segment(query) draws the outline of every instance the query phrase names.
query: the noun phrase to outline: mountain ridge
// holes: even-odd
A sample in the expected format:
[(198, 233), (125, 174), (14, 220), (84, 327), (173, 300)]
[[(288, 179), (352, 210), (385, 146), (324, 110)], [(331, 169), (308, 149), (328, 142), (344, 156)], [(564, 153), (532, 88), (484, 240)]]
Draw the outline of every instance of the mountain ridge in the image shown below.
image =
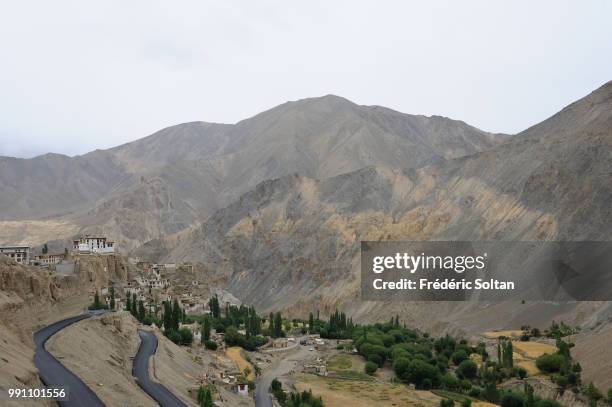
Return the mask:
[[(501, 141), (501, 136), (481, 131), (460, 121), (409, 115), (387, 109), (364, 107), (337, 96), (326, 96), (285, 103), (232, 125), (196, 121), (168, 127), (144, 138), (106, 150), (98, 150), (76, 157), (51, 155), (30, 159), (0, 159), (0, 212), (4, 221), (24, 219), (57, 219), (83, 231), (117, 235), (116, 240), (128, 251), (151, 239), (174, 233), (206, 218), (264, 180), (295, 173), (317, 178), (326, 178), (371, 165), (418, 166), (487, 149)], [(0, 241), (11, 238), (0, 236)]]

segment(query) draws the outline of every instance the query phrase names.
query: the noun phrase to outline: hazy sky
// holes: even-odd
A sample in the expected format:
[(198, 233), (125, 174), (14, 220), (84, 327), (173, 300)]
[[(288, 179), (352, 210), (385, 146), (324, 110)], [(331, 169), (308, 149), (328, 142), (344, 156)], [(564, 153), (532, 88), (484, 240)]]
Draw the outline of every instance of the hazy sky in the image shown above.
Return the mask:
[(232, 123), (289, 100), (334, 93), (360, 104), (379, 104), (407, 113), (449, 116), (489, 131), (514, 133), (538, 122), (612, 79), (612, 1), (379, 1), (244, 1), (240, 2), (174, 1), (52, 1), (0, 1), (0, 155), (30, 156), (51, 151), (73, 155), (138, 139), (169, 125), (198, 120)]

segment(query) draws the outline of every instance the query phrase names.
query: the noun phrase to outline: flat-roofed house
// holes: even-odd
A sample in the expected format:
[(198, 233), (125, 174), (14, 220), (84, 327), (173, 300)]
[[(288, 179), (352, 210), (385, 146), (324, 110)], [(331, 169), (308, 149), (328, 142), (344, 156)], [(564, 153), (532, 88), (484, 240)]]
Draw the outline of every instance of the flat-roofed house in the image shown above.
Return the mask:
[(95, 236), (89, 235), (85, 235), (76, 240), (73, 241), (73, 248), (76, 252), (81, 253), (91, 253), (110, 254), (114, 253), (115, 249), (115, 243), (109, 240), (105, 237)]
[(28, 246), (0, 246), (0, 254), (4, 254), (14, 260), (18, 263), (23, 264), (29, 264), (30, 260), (31, 248)]
[(61, 263), (65, 258), (65, 254), (63, 253), (49, 253), (45, 254), (42, 254), (35, 256), (35, 262), (41, 265), (55, 265)]

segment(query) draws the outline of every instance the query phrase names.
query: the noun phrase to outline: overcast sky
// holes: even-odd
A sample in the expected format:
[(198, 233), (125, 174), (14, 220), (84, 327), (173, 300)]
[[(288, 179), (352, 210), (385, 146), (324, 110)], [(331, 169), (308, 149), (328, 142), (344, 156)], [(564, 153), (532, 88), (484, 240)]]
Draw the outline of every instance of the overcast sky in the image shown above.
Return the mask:
[(53, 1), (2, 1), (0, 9), (0, 155), (28, 157), (48, 151), (73, 155), (141, 138), (169, 125), (198, 120), (232, 123), (289, 100), (333, 93), (361, 104), (382, 105), (407, 113), (449, 116), (488, 131), (514, 133), (540, 121), (612, 79), (612, 1), (379, 1), (246, 1), (238, 2), (177, 1)]

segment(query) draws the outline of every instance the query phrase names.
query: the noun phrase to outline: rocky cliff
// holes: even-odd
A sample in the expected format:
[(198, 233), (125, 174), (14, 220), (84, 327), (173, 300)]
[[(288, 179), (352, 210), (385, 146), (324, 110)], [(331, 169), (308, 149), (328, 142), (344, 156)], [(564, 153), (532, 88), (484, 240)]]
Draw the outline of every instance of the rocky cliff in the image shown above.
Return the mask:
[(0, 352), (2, 356), (0, 364), (5, 365), (0, 371), (0, 388), (19, 387), (25, 385), (37, 385), (39, 381), (36, 368), (33, 363), (34, 346), (32, 338), (33, 332), (43, 326), (61, 319), (84, 312), (91, 301), (90, 293), (97, 288), (106, 287), (110, 280), (124, 280), (127, 275), (126, 266), (121, 259), (110, 256), (89, 256), (76, 260), (75, 274), (63, 275), (21, 265), (0, 254)]

